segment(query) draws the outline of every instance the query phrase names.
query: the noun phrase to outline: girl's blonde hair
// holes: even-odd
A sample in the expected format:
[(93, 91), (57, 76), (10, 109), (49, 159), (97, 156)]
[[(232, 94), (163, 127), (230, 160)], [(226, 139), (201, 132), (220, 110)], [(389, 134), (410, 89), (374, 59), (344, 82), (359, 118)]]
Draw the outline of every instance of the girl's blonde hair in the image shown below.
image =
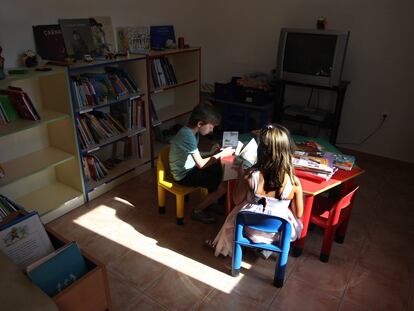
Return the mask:
[(257, 161), (255, 165), (250, 168), (249, 173), (258, 170), (261, 172), (264, 178), (264, 191), (276, 191), (278, 194), (282, 187), (286, 173), (290, 178), (291, 180), (296, 186), (297, 182), (294, 173), (292, 158), (294, 147), (294, 143), (288, 130), (283, 125), (273, 124), (262, 128), (260, 132), (257, 156)]

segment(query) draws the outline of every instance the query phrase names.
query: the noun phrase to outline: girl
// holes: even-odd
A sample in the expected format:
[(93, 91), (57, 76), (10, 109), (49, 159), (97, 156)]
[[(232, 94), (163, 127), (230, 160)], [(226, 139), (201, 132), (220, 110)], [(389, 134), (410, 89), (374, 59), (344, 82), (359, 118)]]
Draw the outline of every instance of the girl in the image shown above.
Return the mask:
[[(207, 245), (215, 247), (215, 255), (232, 256), (235, 220), (239, 211), (249, 211), (277, 216), (288, 220), (292, 227), (291, 241), (296, 240), (301, 235), (302, 224), (299, 219), (303, 213), (302, 189), (299, 180), (294, 174), (292, 160), (292, 150), (293, 144), (287, 129), (280, 125), (268, 125), (260, 131), (257, 162), (245, 172), (241, 166), (238, 172), (239, 176), (235, 184), (233, 200), (236, 206), (227, 217), (225, 222), (213, 242), (206, 240)], [(246, 228), (245, 235), (255, 243), (271, 243), (279, 238), (278, 235)]]

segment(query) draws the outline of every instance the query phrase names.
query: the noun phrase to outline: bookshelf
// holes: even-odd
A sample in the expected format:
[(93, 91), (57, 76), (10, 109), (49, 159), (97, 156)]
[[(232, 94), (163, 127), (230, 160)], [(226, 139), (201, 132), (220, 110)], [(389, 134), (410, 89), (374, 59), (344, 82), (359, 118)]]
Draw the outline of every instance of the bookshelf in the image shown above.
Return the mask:
[(100, 61), (90, 63), (78, 63), (69, 67), (68, 71), (77, 138), (79, 146), (79, 158), (82, 164), (82, 172), (85, 191), (87, 199), (93, 199), (149, 168), (151, 163), (150, 133), (147, 129), (149, 122), (147, 74), (147, 60), (145, 55), (132, 55), (114, 60)]
[[(200, 67), (201, 49), (197, 47), (162, 51), (151, 51), (148, 56), (149, 90), (149, 96), (154, 106), (155, 111), (161, 124), (156, 124), (152, 123), (153, 131), (161, 132), (161, 128), (167, 128), (172, 125), (180, 117), (185, 117), (192, 111), (193, 107), (199, 103), (200, 97)], [(166, 83), (157, 83), (157, 78), (155, 74), (161, 74), (154, 69), (154, 65), (160, 59), (167, 59), (173, 70), (172, 74), (165, 69)], [(155, 158), (165, 143), (165, 141), (160, 141), (154, 137), (159, 135), (153, 135), (152, 146), (153, 154), (153, 158)], [(172, 75), (176, 77), (173, 79), (167, 77)]]
[(0, 163), (5, 172), (5, 177), (0, 179), (0, 193), (8, 197), (23, 206), (28, 211), (37, 210), (42, 220), (46, 223), (83, 204), (84, 200), (84, 192), (81, 173), (79, 156), (75, 133), (73, 126), (73, 115), (69, 95), (67, 74), (65, 68), (51, 67), (52, 71), (42, 72), (28, 70), (25, 74), (10, 76), (0, 82), (0, 88), (5, 89), (10, 86), (19, 87), (26, 92), (40, 116), (40, 120), (36, 121), (21, 119), (16, 120), (4, 125), (0, 125)]

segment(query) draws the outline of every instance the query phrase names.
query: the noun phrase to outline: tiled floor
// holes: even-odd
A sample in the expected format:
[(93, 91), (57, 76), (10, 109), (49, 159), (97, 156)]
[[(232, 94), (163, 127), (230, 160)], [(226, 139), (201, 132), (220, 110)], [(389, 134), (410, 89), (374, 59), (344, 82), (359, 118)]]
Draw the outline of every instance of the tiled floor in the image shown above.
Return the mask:
[[(54, 221), (49, 225), (68, 238), (77, 240), (83, 248), (90, 252), (107, 265), (111, 296), (114, 310), (290, 310), (414, 310), (414, 217), (413, 184), (414, 166), (395, 161), (360, 154), (358, 158), (360, 166), (368, 172), (359, 178), (361, 189), (357, 197), (348, 233), (344, 245), (334, 244), (329, 263), (323, 263), (318, 260), (321, 243), (321, 232), (316, 229), (308, 234), (304, 253), (300, 258), (289, 257), (285, 286), (281, 290), (272, 286), (274, 259), (265, 261), (249, 253), (245, 258), (241, 275), (237, 279), (230, 276), (230, 259), (216, 258), (211, 251), (202, 246), (202, 241), (215, 235), (220, 225), (206, 225), (191, 221), (188, 207), (185, 226), (176, 226), (175, 221), (173, 197), (168, 198), (166, 215), (159, 215), (157, 210), (155, 172), (149, 171), (91, 202)], [(192, 197), (189, 205), (198, 198)]]

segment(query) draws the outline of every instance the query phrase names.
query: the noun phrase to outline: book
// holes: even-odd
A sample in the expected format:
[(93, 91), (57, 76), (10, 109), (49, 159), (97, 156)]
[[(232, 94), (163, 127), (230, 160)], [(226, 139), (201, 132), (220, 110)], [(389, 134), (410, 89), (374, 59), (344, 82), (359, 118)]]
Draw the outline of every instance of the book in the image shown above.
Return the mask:
[(224, 131), (223, 134), (222, 144), (222, 148), (233, 147), (235, 150), (238, 145), (238, 131)]
[(94, 54), (95, 50), (94, 41), (93, 41), (90, 23), (88, 18), (84, 19), (59, 19), (59, 24), (61, 28), (67, 53), (69, 57), (73, 57), (77, 60), (83, 60), (85, 55)]
[(8, 89), (0, 89), (0, 94), (9, 96), (12, 102), (15, 109), (22, 118), (32, 120), (39, 120), (40, 117), (35, 108), (33, 104), (28, 96), (21, 88), (17, 87), (9, 86)]
[(316, 156), (318, 157), (323, 156), (324, 152), (323, 153), (323, 148), (321, 145), (314, 141), (295, 141), (295, 155), (300, 156)]
[(255, 139), (253, 138), (245, 145), (239, 141), (235, 151), (235, 158), (231, 160), (224, 159), (222, 160), (224, 165), (223, 180), (224, 181), (235, 179), (237, 178), (237, 171), (241, 164), (246, 168), (253, 166), (257, 160), (257, 151), (258, 145)]
[(150, 28), (147, 26), (134, 26), (130, 27), (118, 27), (116, 31), (117, 35), (118, 50), (121, 52), (125, 52), (129, 51), (130, 53), (145, 54), (149, 53), (150, 47)]
[(96, 16), (88, 18), (91, 26), (92, 37), (94, 43), (95, 51), (95, 56), (104, 56), (108, 53), (115, 52), (115, 44), (113, 28), (111, 18), (110, 16)]
[(0, 104), (2, 107), (5, 113), (5, 115), (9, 123), (10, 122), (19, 119), (20, 117), (18, 113), (14, 107), (11, 100), (9, 96), (5, 95), (0, 95)]
[(355, 160), (355, 156), (351, 155), (343, 154), (333, 154), (333, 158), (334, 158), (333, 162), (335, 167), (348, 171), (352, 170), (353, 167), (356, 159)]
[(32, 26), (36, 50), (37, 53), (43, 60), (64, 61), (67, 57), (66, 49), (62, 33), (61, 28), (58, 24), (54, 24), (50, 25), (38, 25)]
[(0, 250), (10, 258), (19, 268), (23, 269), (30, 264), (42, 257), (51, 253), (54, 249), (37, 212), (33, 211), (25, 215), (21, 215), (11, 221), (0, 226)]
[(72, 242), (67, 244), (48, 255), (29, 265), (26, 270), (28, 277), (42, 290), (51, 297), (55, 296), (65, 288), (75, 282), (88, 272), (88, 268), (84, 259), (76, 242)]
[(175, 48), (176, 46), (176, 42), (174, 28), (172, 25), (165, 25), (161, 26), (152, 26), (150, 27), (151, 49), (158, 50), (163, 50), (169, 48)]

